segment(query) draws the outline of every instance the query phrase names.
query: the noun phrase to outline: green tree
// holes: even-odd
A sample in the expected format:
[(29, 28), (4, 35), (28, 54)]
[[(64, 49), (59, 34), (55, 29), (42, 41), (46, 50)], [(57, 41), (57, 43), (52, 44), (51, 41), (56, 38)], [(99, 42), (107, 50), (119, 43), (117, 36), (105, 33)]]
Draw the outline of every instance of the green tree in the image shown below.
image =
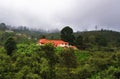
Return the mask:
[(6, 30), (7, 28), (5, 23), (0, 23), (0, 30)]
[(13, 33), (9, 33), (5, 32), (3, 33), (2, 33), (0, 37), (0, 41), (1, 45), (4, 45), (4, 43), (6, 40), (7, 39), (9, 38), (7, 37), (15, 36), (15, 34)]
[(41, 46), (41, 48), (45, 53), (45, 57), (48, 61), (49, 68), (49, 72), (47, 73), (41, 73), (43, 74), (47, 74), (44, 76), (48, 77), (45, 79), (55, 79), (56, 75), (55, 74), (55, 66), (57, 62), (56, 57), (55, 50), (54, 46), (50, 43), (48, 44), (44, 45), (46, 46)]
[(76, 39), (76, 44), (77, 48), (82, 49), (83, 47), (83, 38), (80, 34)]
[(3, 53), (2, 55), (0, 52), (0, 79), (12, 79), (13, 78), (13, 74), (10, 74), (13, 72), (13, 68), (14, 68), (12, 65), (11, 59), (10, 56), (7, 55)]
[[(61, 51), (59, 59), (59, 65), (61, 70), (59, 71), (59, 75), (60, 74), (58, 78), (59, 78), (61, 74), (63, 76), (65, 77), (63, 79), (76, 79), (75, 76), (75, 74), (73, 70), (71, 70), (77, 68), (77, 61), (74, 50), (72, 49), (66, 49), (62, 51)], [(73, 73), (72, 74), (72, 72), (73, 72)], [(63, 73), (64, 73), (64, 74), (63, 75)], [(73, 77), (74, 75), (74, 78)]]
[(47, 36), (43, 35), (42, 34), (41, 39), (45, 39), (46, 37)]
[(67, 42), (69, 42), (72, 46), (74, 43), (75, 38), (73, 34), (73, 29), (68, 26), (64, 27), (61, 31), (61, 39)]
[(4, 47), (6, 50), (8, 55), (11, 55), (16, 48), (16, 44), (15, 40), (11, 37), (9, 37), (6, 41), (4, 45)]

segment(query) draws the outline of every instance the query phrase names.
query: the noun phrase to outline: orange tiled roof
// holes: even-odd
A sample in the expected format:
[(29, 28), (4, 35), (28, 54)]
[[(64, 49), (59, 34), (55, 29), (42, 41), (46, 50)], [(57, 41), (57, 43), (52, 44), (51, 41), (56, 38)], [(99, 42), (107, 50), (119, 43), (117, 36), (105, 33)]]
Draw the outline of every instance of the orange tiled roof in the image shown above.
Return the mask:
[(50, 40), (44, 39), (40, 39), (38, 43), (39, 43), (43, 44), (52, 43), (56, 46), (60, 44), (70, 44), (67, 42), (65, 42), (61, 40)]

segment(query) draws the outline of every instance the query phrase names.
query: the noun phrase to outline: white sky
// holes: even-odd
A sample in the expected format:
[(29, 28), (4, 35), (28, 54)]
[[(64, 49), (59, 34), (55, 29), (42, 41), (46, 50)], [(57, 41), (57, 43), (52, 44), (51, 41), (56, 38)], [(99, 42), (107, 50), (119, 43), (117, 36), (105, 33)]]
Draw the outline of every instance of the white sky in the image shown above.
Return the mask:
[(26, 26), (33, 28), (39, 28), (47, 30), (50, 29), (56, 29), (56, 28), (60, 29), (64, 27), (65, 26), (70, 26), (75, 30), (85, 30), (83, 29), (93, 30), (95, 27), (95, 25), (98, 25), (99, 28), (106, 28), (115, 29), (119, 31), (120, 22), (120, 0), (0, 0), (0, 22), (3, 22), (10, 25), (17, 26), (23, 25)]

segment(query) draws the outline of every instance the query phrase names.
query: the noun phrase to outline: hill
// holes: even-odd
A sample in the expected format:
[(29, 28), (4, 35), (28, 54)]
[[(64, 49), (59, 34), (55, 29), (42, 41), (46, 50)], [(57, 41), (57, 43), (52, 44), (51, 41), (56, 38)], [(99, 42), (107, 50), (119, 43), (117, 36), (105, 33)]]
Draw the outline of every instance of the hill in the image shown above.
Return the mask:
[[(6, 28), (4, 29), (0, 27), (0, 73), (0, 79), (9, 79), (13, 78), (18, 79), (120, 79), (120, 33), (118, 32), (106, 30), (97, 31), (93, 31), (79, 32), (74, 33), (75, 38), (74, 43), (80, 50), (76, 50), (69, 48), (63, 48), (59, 47), (55, 48), (52, 44), (47, 44), (42, 46), (36, 45), (37, 40), (38, 39), (42, 37), (44, 35), (46, 38), (51, 39), (60, 39), (60, 33), (43, 33), (41, 34), (40, 32), (22, 29), (11, 30)], [(6, 51), (3, 46), (6, 39), (11, 36), (13, 36), (17, 43), (17, 49), (14, 50), (11, 55), (8, 55)], [(37, 35), (37, 39), (35, 39)], [(83, 50), (81, 49), (86, 48)]]
[[(94, 30), (96, 31), (91, 31), (77, 32), (74, 33), (75, 39), (74, 45), (78, 47), (80, 49), (85, 49), (92, 50), (90, 49), (95, 50), (109, 50), (118, 49), (120, 46), (120, 32), (118, 32), (110, 30)], [(61, 39), (60, 37), (60, 33), (50, 33), (48, 34), (44, 34), (44, 36), (48, 39)], [(81, 36), (83, 38), (81, 39), (80, 37), (80, 39), (77, 37)], [(84, 45), (81, 45), (81, 41), (82, 43)], [(79, 43), (80, 45), (77, 44)]]
[[(78, 32), (74, 32), (74, 36), (76, 37), (80, 35), (84, 38), (88, 38), (100, 36), (104, 37), (107, 41), (111, 42), (118, 41), (116, 40), (120, 39), (120, 32), (113, 31), (109, 30), (102, 30), (104, 31), (99, 30), (97, 31), (92, 31)], [(46, 38), (51, 39), (60, 39), (60, 33), (48, 33), (50, 34), (47, 33), (42, 35), (46, 36)]]
[[(79, 32), (75, 32), (74, 35), (75, 37), (79, 37), (77, 36), (81, 35), (85, 41), (86, 37), (89, 41), (95, 41), (95, 38), (98, 37), (102, 37), (103, 38), (108, 42), (114, 43), (120, 40), (120, 32), (113, 31), (109, 30), (101, 30), (103, 31), (99, 30), (97, 31), (91, 31)], [(48, 34), (43, 34), (46, 38), (51, 39), (60, 39), (60, 33), (52, 33)]]
[[(117, 49), (120, 47), (120, 32), (118, 32), (110, 30), (105, 30), (101, 29), (103, 30), (87, 31), (79, 32), (75, 32), (74, 35), (75, 38), (73, 44), (74, 45), (78, 47), (80, 49), (101, 50), (103, 48), (107, 49), (106, 48), (106, 46), (108, 51), (108, 48)], [(3, 23), (1, 23), (0, 26), (0, 42), (2, 43), (0, 43), (2, 46), (4, 42), (7, 37), (12, 36), (14, 36), (16, 39), (18, 43), (29, 43), (33, 42), (36, 43), (37, 41), (38, 40), (44, 36), (45, 37), (48, 39), (61, 39), (60, 36), (60, 32), (46, 32), (42, 30), (38, 29), (40, 30), (30, 29), (24, 26), (16, 27), (12, 27), (7, 25)]]
[(93, 31), (79, 32), (75, 33), (75, 36), (82, 35), (83, 37), (87, 37), (90, 38), (92, 36), (96, 36), (94, 37), (100, 36), (104, 37), (107, 41), (112, 42), (117, 40), (120, 39), (120, 32), (113, 31), (109, 30), (99, 30), (101, 31), (97, 30), (99, 31)]

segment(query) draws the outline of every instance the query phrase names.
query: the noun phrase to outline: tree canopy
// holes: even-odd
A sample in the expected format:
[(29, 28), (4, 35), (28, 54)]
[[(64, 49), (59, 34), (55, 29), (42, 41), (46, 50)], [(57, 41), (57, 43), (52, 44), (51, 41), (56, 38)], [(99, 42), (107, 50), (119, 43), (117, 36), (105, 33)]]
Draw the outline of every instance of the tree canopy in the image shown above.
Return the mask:
[(72, 46), (74, 43), (75, 38), (73, 34), (73, 29), (68, 26), (64, 27), (61, 31), (61, 39), (67, 42), (69, 42)]
[(6, 50), (8, 55), (10, 55), (14, 52), (12, 51), (16, 49), (16, 44), (15, 40), (11, 37), (9, 37), (6, 41), (4, 45), (4, 47)]

